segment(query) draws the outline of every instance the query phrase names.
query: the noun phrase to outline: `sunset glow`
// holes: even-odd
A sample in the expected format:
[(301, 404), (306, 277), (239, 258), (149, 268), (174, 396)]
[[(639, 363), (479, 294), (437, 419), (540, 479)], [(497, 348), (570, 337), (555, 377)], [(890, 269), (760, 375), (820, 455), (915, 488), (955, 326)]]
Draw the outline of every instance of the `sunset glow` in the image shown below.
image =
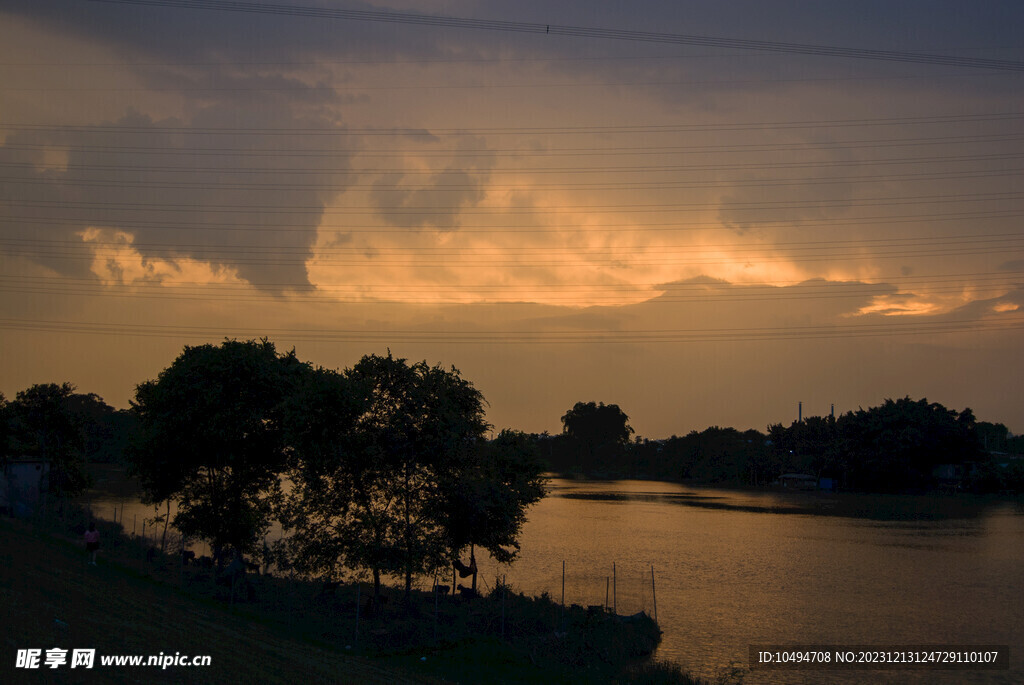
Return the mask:
[[(691, 12), (663, 2), (637, 13), (608, 3), (423, 4), (415, 12), (547, 26), (547, 32), (462, 28), (446, 20), (427, 25), (398, 6), (373, 5), (401, 16), (394, 22), (302, 16), (297, 2), (271, 13), (204, 10), (170, 3), (95, 3), (6, 3), (0, 24), (0, 270), (5, 351), (0, 372), (6, 397), (32, 382), (66, 380), (119, 406), (182, 345), (265, 335), (321, 365), (342, 368), (363, 354), (393, 349), (406, 357), (456, 365), (485, 391), (493, 424), (557, 432), (560, 412), (580, 398), (619, 402), (642, 435), (657, 437), (712, 424), (759, 428), (790, 416), (797, 401), (849, 409), (902, 395), (934, 397), (1022, 429), (1015, 393), (1020, 386), (1024, 251), (1020, 181), (1024, 152), (1019, 11), (1013, 3), (936, 11), (823, 2), (797, 17), (740, 0)], [(694, 36), (722, 37), (717, 44), (701, 44)]]

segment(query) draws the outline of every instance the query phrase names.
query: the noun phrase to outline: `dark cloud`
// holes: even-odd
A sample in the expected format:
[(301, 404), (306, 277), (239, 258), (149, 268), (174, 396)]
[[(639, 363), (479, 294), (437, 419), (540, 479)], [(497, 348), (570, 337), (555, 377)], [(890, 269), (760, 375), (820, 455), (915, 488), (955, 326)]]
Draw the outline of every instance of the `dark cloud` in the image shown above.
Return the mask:
[[(108, 45), (132, 61), (207, 62), (266, 62), (314, 59), (400, 59), (525, 57), (538, 58), (586, 57), (550, 65), (551, 70), (616, 72), (635, 76), (643, 72), (665, 76), (692, 73), (691, 67), (707, 68), (701, 57), (726, 54), (732, 58), (718, 63), (735, 76), (835, 75), (834, 71), (860, 62), (877, 67), (894, 67), (894, 63), (812, 57), (697, 46), (686, 46), (550, 36), (244, 12), (83, 2), (75, 0), (7, 0), (3, 11), (25, 16), (44, 27)], [(821, 2), (812, 0), (775, 3), (747, 0), (703, 4), (697, 9), (681, 3), (647, 3), (640, 12), (632, 3), (607, 1), (586, 3), (584, 13), (578, 3), (554, 3), (533, 0), (516, 3), (459, 3), (436, 13), (451, 16), (645, 31), (704, 36), (1011, 59), (1021, 59), (1024, 51), (1017, 28), (1024, 19), (1024, 7), (1015, 2), (965, 3), (952, 0)], [(610, 64), (592, 59), (669, 55), (691, 57), (697, 61)], [(348, 10), (387, 10), (378, 3), (345, 3)], [(332, 3), (300, 0), (282, 5), (332, 7)], [(977, 87), (981, 82), (966, 81), (967, 87)]]
[(428, 175), (420, 174), (409, 176), (401, 172), (382, 174), (373, 184), (370, 198), (380, 217), (389, 225), (405, 228), (419, 228), (428, 227), (444, 230), (458, 229), (460, 212), (464, 209), (474, 207), (484, 199), (488, 180), (495, 161), (494, 155), (488, 153), (483, 138), (463, 137), (457, 150), (452, 152), (452, 159), (443, 169)]
[[(847, 215), (854, 186), (843, 180), (858, 174), (860, 166), (850, 150), (829, 148), (829, 141), (817, 136), (805, 142), (815, 145), (815, 151), (808, 153), (789, 154), (776, 152), (766, 155), (758, 155), (754, 164), (766, 168), (759, 172), (729, 171), (718, 172), (723, 183), (733, 183), (733, 188), (721, 196), (717, 219), (741, 235), (759, 223), (780, 224), (795, 224), (840, 218)], [(808, 180), (804, 185), (798, 181), (803, 178)], [(779, 168), (770, 168), (776, 163)]]
[[(324, 129), (330, 122), (321, 117), (297, 113), (295, 106), (268, 102), (249, 112), (229, 103), (201, 108), (190, 120), (168, 119), (157, 121), (136, 112), (103, 126), (22, 130), (9, 136), (0, 150), (0, 160), (10, 177), (2, 187), (3, 232), (7, 239), (39, 241), (33, 258), (62, 273), (80, 275), (88, 271), (88, 256), (78, 234), (90, 227), (123, 231), (132, 235), (144, 258), (188, 257), (236, 268), (241, 277), (270, 292), (308, 286), (305, 268), (325, 204), (350, 183), (348, 149), (331, 152), (338, 138), (302, 135), (302, 126)], [(269, 136), (270, 129), (295, 133)], [(54, 166), (44, 164), (48, 156), (58, 160)], [(352, 143), (341, 136), (346, 149)]]
[[(421, 54), (425, 51), (436, 51), (437, 32), (423, 31), (405, 32), (393, 25), (221, 10), (63, 0), (41, 3), (30, 0), (8, 0), (1, 11), (26, 17), (42, 28), (101, 43), (124, 55), (128, 64), (170, 63), (200, 67), (223, 63), (248, 64), (278, 64), (309, 59), (317, 55), (350, 56), (385, 51), (388, 56)], [(311, 0), (294, 5), (317, 5)], [(372, 8), (357, 3), (352, 8)]]

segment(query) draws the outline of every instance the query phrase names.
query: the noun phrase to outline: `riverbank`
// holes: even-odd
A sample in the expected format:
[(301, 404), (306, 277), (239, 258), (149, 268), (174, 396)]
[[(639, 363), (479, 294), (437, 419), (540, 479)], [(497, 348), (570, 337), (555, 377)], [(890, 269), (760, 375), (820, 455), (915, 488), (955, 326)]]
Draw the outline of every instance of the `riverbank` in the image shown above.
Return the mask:
[[(924, 493), (911, 495), (803, 490), (746, 486), (728, 486), (676, 481), (635, 481), (561, 480), (566, 484), (573, 484), (556, 495), (566, 499), (618, 502), (655, 502), (697, 509), (776, 515), (807, 515), (879, 521), (924, 521), (977, 519), (993, 509), (1009, 506), (1024, 510), (1024, 497), (986, 494), (960, 493), (956, 494)], [(610, 484), (617, 484), (613, 493), (608, 491)], [(630, 484), (643, 484), (634, 490), (630, 488)], [(666, 487), (651, 487), (657, 483)]]
[[(6, 683), (39, 682), (60, 683), (178, 683), (243, 682), (271, 684), (349, 682), (386, 683), (417, 682), (406, 674), (288, 634), (270, 623), (172, 587), (107, 553), (111, 527), (103, 525), (104, 549), (97, 566), (90, 566), (82, 546), (66, 537), (19, 521), (0, 520), (0, 594), (3, 598), (5, 634), (0, 680)], [(45, 651), (51, 649), (96, 649), (96, 662), (93, 670), (71, 669), (69, 664), (42, 672), (15, 668), (18, 649), (37, 649)], [(210, 666), (180, 667), (100, 667), (99, 657), (110, 655), (211, 655)]]
[[(2, 568), (0, 582), (9, 603), (7, 625), (24, 627), (6, 639), (8, 650), (94, 647), (98, 654), (210, 654), (211, 667), (145, 670), (145, 682), (500, 682), (507, 683), (640, 682), (693, 683), (675, 667), (645, 664), (644, 658), (657, 645), (661, 632), (646, 614), (625, 618), (582, 607), (562, 607), (546, 597), (531, 598), (501, 586), (482, 599), (462, 600), (417, 591), (410, 606), (402, 606), (401, 594), (392, 590), (382, 615), (357, 619), (356, 606), (364, 610), (368, 586), (334, 586), (266, 576), (251, 576), (242, 583), (218, 583), (214, 570), (183, 564), (179, 556), (150, 552), (112, 523), (100, 521), (102, 545), (98, 566), (89, 566), (77, 537), (86, 515), (73, 509), (59, 527), (13, 521), (0, 522)], [(124, 667), (90, 672), (89, 682), (124, 682)], [(59, 683), (72, 672), (58, 669), (52, 673)], [(3, 682), (15, 682), (29, 673), (21, 670)]]

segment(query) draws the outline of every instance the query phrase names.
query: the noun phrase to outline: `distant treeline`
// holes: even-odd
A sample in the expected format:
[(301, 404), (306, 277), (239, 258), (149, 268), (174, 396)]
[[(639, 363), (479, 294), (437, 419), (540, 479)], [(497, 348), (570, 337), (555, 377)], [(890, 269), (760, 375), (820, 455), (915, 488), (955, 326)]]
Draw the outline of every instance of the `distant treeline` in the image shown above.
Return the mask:
[[(563, 433), (528, 435), (548, 471), (570, 476), (678, 480), (723, 485), (756, 486), (771, 484), (783, 474), (796, 473), (830, 479), (838, 489), (881, 492), (911, 492), (953, 487), (976, 492), (1024, 492), (1024, 436), (1011, 434), (1004, 424), (977, 421), (971, 409), (956, 412), (940, 404), (906, 397), (833, 417), (810, 416), (786, 426), (780, 423), (767, 426), (767, 432), (714, 426), (665, 439), (634, 438), (628, 417), (617, 405), (580, 401), (562, 417)], [(8, 455), (61, 452), (62, 462), (126, 462), (125, 449), (137, 436), (140, 422), (135, 411), (114, 409), (95, 394), (79, 394), (71, 384), (39, 384), (20, 392), (9, 403), (0, 394), (0, 441)], [(55, 486), (78, 491), (81, 471), (71, 468), (64, 474), (55, 474)]]
[[(433, 577), (457, 590), (457, 577), (472, 578), (468, 593), (476, 594), (478, 568), (474, 554), (482, 549), (504, 564), (518, 558), (520, 533), (529, 506), (543, 498), (545, 478), (528, 439), (518, 431), (504, 430), (488, 441), (484, 397), (459, 371), (388, 356), (368, 355), (343, 372), (300, 361), (293, 351), (279, 354), (271, 341), (224, 341), (221, 345), (188, 346), (157, 378), (138, 384), (130, 412), (116, 412), (94, 395), (81, 395), (69, 384), (41, 384), (19, 392), (10, 403), (0, 396), (0, 487), (10, 492), (9, 473), (16, 485), (25, 473), (34, 474), (40, 507), (58, 505), (87, 487), (86, 460), (119, 459), (140, 482), (142, 502), (164, 509), (163, 551), (168, 523), (188, 539), (207, 541), (220, 568), (228, 561), (243, 570), (246, 557), (259, 558), (289, 572), (334, 582), (354, 573), (373, 576), (375, 610), (380, 604), (382, 575), (404, 577), (406, 603), (411, 601), (414, 577)], [(272, 546), (265, 539), (275, 520), (288, 534)], [(469, 565), (460, 561), (468, 549)]]
[(579, 403), (562, 418), (564, 429), (559, 435), (533, 434), (539, 453), (551, 471), (570, 476), (680, 480), (722, 485), (755, 486), (771, 484), (784, 474), (802, 474), (830, 481), (837, 489), (878, 492), (918, 492), (939, 489), (959, 489), (977, 492), (1024, 492), (1024, 436), (1012, 436), (1004, 424), (977, 421), (969, 408), (957, 413), (937, 403), (907, 397), (833, 417), (809, 417), (786, 426), (774, 423), (764, 432), (715, 426), (666, 439), (632, 439), (627, 416), (615, 405)]
[(10, 402), (0, 393), (0, 463), (18, 456), (44, 457), (51, 462), (50, 491), (73, 495), (78, 493), (87, 485), (85, 473), (81, 467), (83, 463), (124, 463), (127, 445), (138, 432), (139, 421), (136, 414), (129, 410), (116, 410), (94, 393), (78, 393), (72, 384), (43, 383), (34, 385), (20, 392)]

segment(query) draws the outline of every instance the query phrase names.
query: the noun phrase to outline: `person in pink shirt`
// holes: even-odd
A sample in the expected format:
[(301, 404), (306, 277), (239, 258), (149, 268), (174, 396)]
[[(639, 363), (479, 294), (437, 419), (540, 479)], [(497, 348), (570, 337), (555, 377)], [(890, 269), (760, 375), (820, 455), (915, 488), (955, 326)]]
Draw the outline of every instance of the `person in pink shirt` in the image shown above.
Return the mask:
[(89, 563), (92, 565), (96, 565), (96, 554), (99, 547), (99, 532), (96, 528), (95, 523), (90, 522), (88, 529), (84, 534), (84, 539), (87, 551), (91, 553), (91, 558)]

